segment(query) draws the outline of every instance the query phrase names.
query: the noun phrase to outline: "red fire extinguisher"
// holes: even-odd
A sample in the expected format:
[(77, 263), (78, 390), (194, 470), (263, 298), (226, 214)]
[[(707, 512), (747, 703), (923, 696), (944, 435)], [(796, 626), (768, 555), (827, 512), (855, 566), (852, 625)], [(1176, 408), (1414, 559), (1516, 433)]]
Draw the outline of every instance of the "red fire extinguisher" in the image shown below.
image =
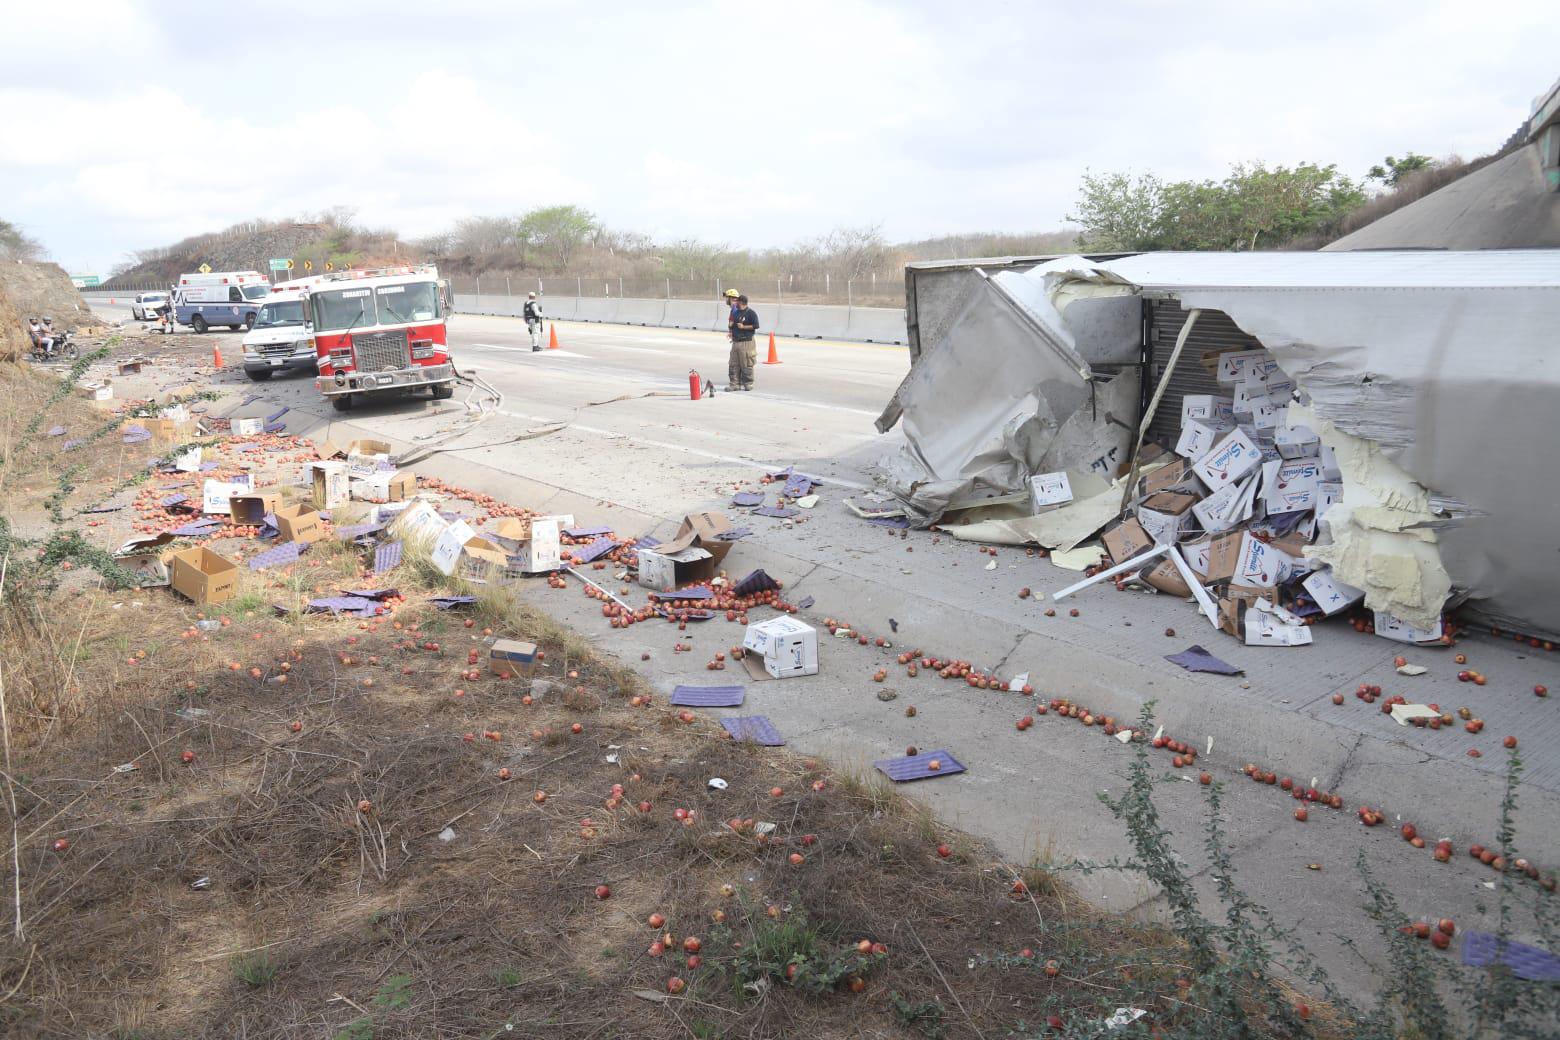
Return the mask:
[(699, 373), (695, 370), (690, 370), (689, 375), (690, 400), (697, 400), (701, 398), (703, 381)]

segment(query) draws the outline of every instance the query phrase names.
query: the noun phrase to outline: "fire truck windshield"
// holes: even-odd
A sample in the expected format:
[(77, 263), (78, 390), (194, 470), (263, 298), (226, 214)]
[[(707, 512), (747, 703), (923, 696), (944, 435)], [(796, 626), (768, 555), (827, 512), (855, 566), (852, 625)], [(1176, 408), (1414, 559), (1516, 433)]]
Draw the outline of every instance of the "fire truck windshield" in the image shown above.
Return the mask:
[(437, 287), (433, 282), (380, 286), (376, 292), (380, 324), (400, 324), (436, 320), (439, 316), (439, 305)]
[(319, 332), (330, 332), (377, 324), (372, 290), (366, 287), (327, 291), (315, 291), (310, 297), (315, 330)]

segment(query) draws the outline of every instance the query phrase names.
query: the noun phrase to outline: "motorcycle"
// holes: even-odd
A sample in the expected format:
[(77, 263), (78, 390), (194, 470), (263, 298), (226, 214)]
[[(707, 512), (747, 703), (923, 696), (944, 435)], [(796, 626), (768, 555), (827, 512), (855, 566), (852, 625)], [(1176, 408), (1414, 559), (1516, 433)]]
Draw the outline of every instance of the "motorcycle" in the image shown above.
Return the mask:
[(52, 334), (54, 341), (51, 348), (46, 350), (41, 339), (33, 340), (31, 356), (33, 360), (41, 363), (53, 360), (77, 360), (78, 352), (76, 345), (72, 342), (68, 330)]

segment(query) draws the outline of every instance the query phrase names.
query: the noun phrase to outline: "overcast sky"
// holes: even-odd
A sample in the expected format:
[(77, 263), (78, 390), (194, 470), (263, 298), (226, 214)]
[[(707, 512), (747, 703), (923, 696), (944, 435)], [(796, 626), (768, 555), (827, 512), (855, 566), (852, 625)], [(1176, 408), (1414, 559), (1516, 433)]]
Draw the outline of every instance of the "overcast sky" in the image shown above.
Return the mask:
[(362, 221), (417, 237), (471, 214), (515, 213), (543, 203), (578, 202), (609, 224), (667, 238), (690, 235), (750, 247), (783, 245), (842, 224), (880, 223), (891, 240), (973, 230), (1037, 230), (1061, 225), (1084, 169), (1152, 171), (1166, 177), (1217, 177), (1238, 160), (1333, 162), (1356, 177), (1386, 154), (1480, 155), (1502, 144), (1560, 72), (1552, 3), (1169, 3), (689, 2), (559, 4), (310, 0), (298, 5), (73, 0), (6, 3), (7, 60), (0, 64), (0, 215), (21, 225), (72, 271), (106, 272), (128, 252), (255, 217), (280, 218), (340, 204), (355, 207)]

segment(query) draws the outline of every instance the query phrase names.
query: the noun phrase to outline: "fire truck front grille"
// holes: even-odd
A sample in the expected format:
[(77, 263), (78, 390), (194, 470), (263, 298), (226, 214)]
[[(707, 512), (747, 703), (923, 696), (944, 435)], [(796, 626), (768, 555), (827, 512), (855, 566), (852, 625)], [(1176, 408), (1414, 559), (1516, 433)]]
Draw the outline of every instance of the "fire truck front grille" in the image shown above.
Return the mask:
[(404, 369), (410, 366), (407, 331), (401, 330), (368, 334), (352, 338), (357, 372), (374, 373), (383, 371)]

